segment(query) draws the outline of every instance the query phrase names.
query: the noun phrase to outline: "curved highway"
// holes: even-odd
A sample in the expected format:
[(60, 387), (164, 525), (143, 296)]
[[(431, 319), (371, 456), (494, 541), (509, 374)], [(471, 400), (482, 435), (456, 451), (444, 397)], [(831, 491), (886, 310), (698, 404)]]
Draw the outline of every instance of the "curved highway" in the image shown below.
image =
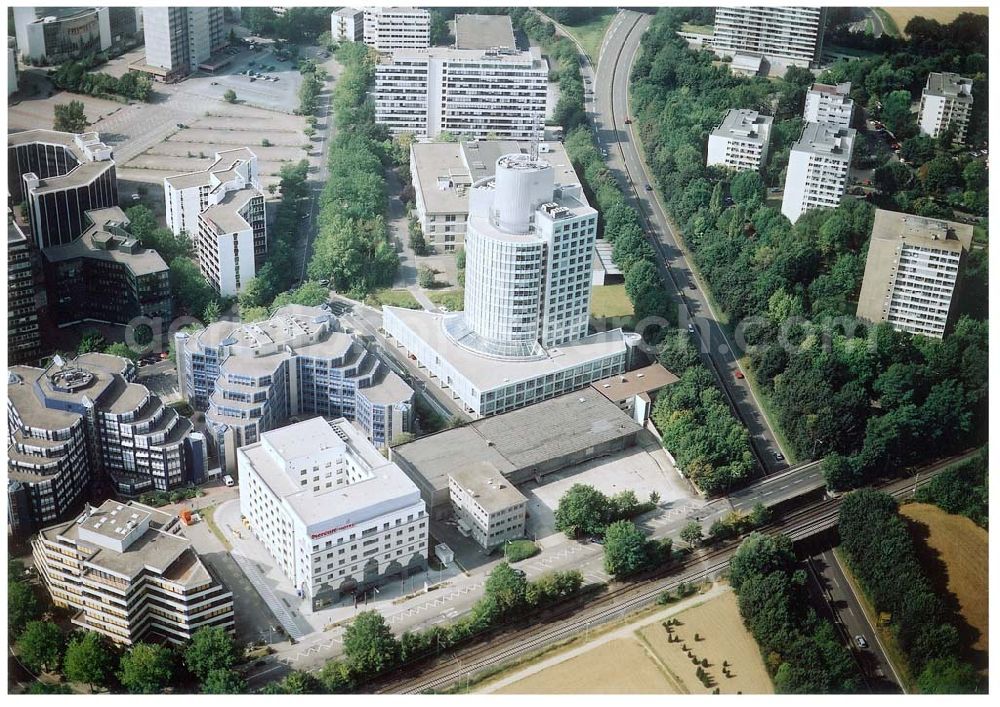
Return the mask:
[(689, 263), (687, 251), (680, 247), (670, 222), (656, 192), (645, 189), (647, 185), (655, 185), (655, 180), (641, 156), (634, 125), (624, 122), (631, 117), (628, 95), (629, 76), (640, 47), (641, 38), (652, 19), (650, 15), (623, 10), (613, 20), (604, 39), (596, 75), (586, 61), (583, 67), (584, 75), (596, 89), (596, 94), (587, 94), (588, 105), (602, 149), (606, 151), (608, 165), (624, 190), (627, 198), (643, 217), (649, 238), (659, 255), (658, 266), (666, 288), (682, 303), (681, 315), (693, 323), (702, 354), (722, 385), (734, 409), (750, 432), (754, 451), (766, 474), (786, 468), (785, 454), (734, 353), (734, 346), (724, 330), (702, 283)]

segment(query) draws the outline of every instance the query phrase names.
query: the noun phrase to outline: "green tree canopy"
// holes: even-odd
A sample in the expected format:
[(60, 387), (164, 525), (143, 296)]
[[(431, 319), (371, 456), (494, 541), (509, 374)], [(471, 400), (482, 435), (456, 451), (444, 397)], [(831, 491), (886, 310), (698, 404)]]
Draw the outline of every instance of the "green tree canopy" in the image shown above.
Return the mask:
[(93, 689), (97, 687), (108, 687), (116, 666), (116, 657), (114, 648), (104, 636), (91, 630), (72, 637), (67, 646), (64, 661), (64, 672), (68, 680), (85, 683)]
[(204, 627), (199, 629), (193, 634), (190, 642), (184, 651), (184, 662), (189, 671), (200, 680), (205, 680), (211, 671), (220, 669), (224, 670), (232, 668), (236, 663), (239, 656), (239, 652), (230, 634), (221, 627)]
[(171, 684), (174, 672), (174, 656), (171, 650), (165, 646), (139, 642), (133, 646), (121, 657), (118, 678), (127, 691), (134, 694), (158, 694)]
[(89, 124), (90, 124), (84, 112), (84, 105), (81, 101), (73, 100), (66, 104), (56, 104), (54, 107), (54, 124), (53, 129), (60, 132), (79, 133), (84, 132)]
[(611, 524), (606, 528), (604, 540), (604, 566), (606, 571), (613, 576), (620, 578), (633, 574), (644, 568), (648, 559), (646, 548), (646, 539), (640, 530), (630, 521), (622, 520)]
[(36, 671), (54, 671), (59, 669), (65, 647), (63, 635), (55, 624), (47, 621), (31, 621), (26, 626), (17, 641), (16, 646), (19, 659), (30, 669)]
[(591, 486), (580, 484), (574, 484), (560, 499), (555, 514), (555, 530), (565, 532), (568, 537), (576, 537), (580, 535), (597, 535), (603, 531), (608, 513), (608, 505), (607, 498), (599, 491)]
[(355, 674), (372, 676), (390, 668), (398, 663), (400, 656), (400, 645), (382, 615), (376, 611), (365, 611), (358, 614), (354, 621), (350, 624), (344, 634), (344, 652), (351, 669)]

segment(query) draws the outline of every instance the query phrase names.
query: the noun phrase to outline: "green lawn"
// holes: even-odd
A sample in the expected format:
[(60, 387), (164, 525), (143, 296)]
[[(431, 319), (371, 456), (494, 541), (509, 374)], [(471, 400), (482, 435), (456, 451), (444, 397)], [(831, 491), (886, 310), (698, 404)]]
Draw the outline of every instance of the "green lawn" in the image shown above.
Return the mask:
[(883, 8), (873, 8), (875, 13), (879, 16), (882, 21), (886, 33), (895, 37), (900, 37), (902, 34), (893, 17)]
[(688, 23), (683, 23), (680, 30), (687, 33), (706, 35), (710, 36), (714, 34), (714, 27), (710, 25), (699, 25)]
[(596, 286), (592, 288), (591, 303), (591, 316), (599, 318), (631, 316), (634, 312), (632, 304), (627, 295), (624, 284), (614, 285)]
[(530, 540), (524, 539), (510, 541), (502, 547), (506, 561), (510, 563), (515, 563), (527, 559), (536, 555), (540, 552), (540, 548), (537, 544)]
[(575, 25), (563, 25), (566, 30), (571, 33), (582, 46), (593, 64), (598, 63), (600, 50), (606, 31), (616, 13), (613, 8), (608, 7), (583, 24)]
[(464, 310), (464, 289), (450, 290), (431, 291), (427, 292), (428, 298), (435, 304), (440, 306), (443, 305), (451, 312), (460, 311)]
[(377, 307), (384, 305), (393, 306), (411, 309), (421, 309), (421, 307), (414, 297), (409, 291), (405, 290), (383, 289), (375, 292), (366, 298), (365, 303), (370, 306)]

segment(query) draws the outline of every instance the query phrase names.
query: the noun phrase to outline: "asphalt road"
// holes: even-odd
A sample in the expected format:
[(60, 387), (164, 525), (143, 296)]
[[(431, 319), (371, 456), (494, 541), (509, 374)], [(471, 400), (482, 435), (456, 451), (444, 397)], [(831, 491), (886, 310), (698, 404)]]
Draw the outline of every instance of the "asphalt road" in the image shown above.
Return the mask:
[(711, 363), (739, 416), (750, 432), (753, 446), (766, 474), (787, 468), (787, 462), (776, 459), (775, 453), (785, 453), (777, 441), (773, 430), (747, 381), (736, 376), (743, 373), (734, 351), (734, 346), (720, 324), (704, 287), (690, 266), (686, 253), (682, 251), (669, 221), (654, 191), (645, 190), (646, 185), (654, 185), (655, 181), (641, 158), (633, 125), (624, 123), (630, 116), (628, 97), (628, 81), (632, 65), (640, 47), (641, 38), (651, 19), (648, 15), (623, 10), (613, 21), (605, 37), (595, 77), (589, 65), (584, 66), (584, 73), (592, 80), (596, 93), (589, 99), (588, 110), (592, 112), (600, 143), (608, 154), (607, 162), (631, 201), (647, 219), (649, 235), (660, 256), (658, 266), (666, 287), (680, 303), (681, 326), (686, 315), (693, 322), (703, 355)]
[[(807, 558), (810, 579), (819, 586), (821, 595), (829, 610), (829, 614), (845, 642), (860, 664), (872, 692), (883, 694), (898, 694), (902, 692), (901, 683), (883, 649), (874, 628), (868, 620), (857, 597), (845, 576), (833, 550), (828, 549)], [(863, 637), (867, 645), (862, 649), (857, 642), (857, 636)]]

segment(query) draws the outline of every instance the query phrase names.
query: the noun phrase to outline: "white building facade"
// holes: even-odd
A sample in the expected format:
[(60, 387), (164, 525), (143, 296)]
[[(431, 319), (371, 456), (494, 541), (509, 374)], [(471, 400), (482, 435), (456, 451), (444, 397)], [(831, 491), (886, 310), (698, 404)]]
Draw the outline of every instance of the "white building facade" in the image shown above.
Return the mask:
[(759, 171), (765, 167), (769, 149), (771, 128), (773, 121), (772, 116), (764, 116), (753, 110), (743, 109), (732, 109), (727, 112), (719, 126), (715, 128), (709, 136), (707, 152), (707, 166), (719, 165), (740, 171), (748, 170)]
[(255, 274), (258, 266), (262, 265), (267, 249), (265, 200), (260, 187), (257, 157), (248, 147), (216, 153), (216, 160), (207, 170), (164, 178), (167, 225), (175, 235), (185, 231), (192, 238), (201, 271), (222, 296), (235, 296)]
[(854, 103), (850, 96), (851, 82), (832, 85), (814, 83), (806, 95), (803, 116), (804, 121), (815, 123), (824, 123), (840, 128), (850, 128), (853, 119)]
[(417, 136), (434, 138), (445, 132), (464, 138), (529, 140), (544, 138), (544, 122), (548, 101), (548, 65), (537, 48), (522, 52), (511, 50), (467, 50), (444, 48), (401, 50), (384, 57), (376, 68), (374, 95), (377, 123), (386, 125), (393, 134), (412, 133)]
[(163, 80), (171, 80), (185, 76), (195, 70), (228, 42), (224, 29), (224, 11), (222, 7), (146, 7), (143, 18), (147, 69)]
[(807, 123), (799, 140), (793, 144), (790, 152), (781, 211), (794, 224), (803, 213), (815, 208), (834, 208), (839, 205), (846, 189), (856, 134), (854, 129), (837, 128), (830, 125), (818, 123)]
[(359, 42), (364, 40), (364, 11), (348, 7), (344, 7), (331, 13), (331, 34), (333, 42)]
[(366, 7), (363, 11), (363, 40), (365, 44), (381, 51), (391, 51), (403, 49), (424, 49), (430, 46), (430, 14), (428, 9), (393, 7)]
[(918, 123), (921, 133), (936, 138), (947, 129), (955, 128), (955, 144), (964, 144), (967, 136), (968, 124), (973, 104), (972, 89), (973, 81), (953, 73), (930, 73), (922, 93), (919, 111)]
[(387, 460), (345, 420), (312, 419), (263, 434), (260, 442), (238, 450), (240, 506), (254, 536), (263, 543), (279, 568), (316, 610), (338, 600), (343, 596), (381, 584), (393, 577), (405, 577), (426, 568), (429, 518), (417, 487), (396, 464)]
[(718, 55), (731, 57), (738, 53), (756, 55), (788, 64), (806, 67), (817, 63), (821, 57), (823, 33), (825, 22), (825, 9), (817, 7), (716, 7), (712, 47)]

